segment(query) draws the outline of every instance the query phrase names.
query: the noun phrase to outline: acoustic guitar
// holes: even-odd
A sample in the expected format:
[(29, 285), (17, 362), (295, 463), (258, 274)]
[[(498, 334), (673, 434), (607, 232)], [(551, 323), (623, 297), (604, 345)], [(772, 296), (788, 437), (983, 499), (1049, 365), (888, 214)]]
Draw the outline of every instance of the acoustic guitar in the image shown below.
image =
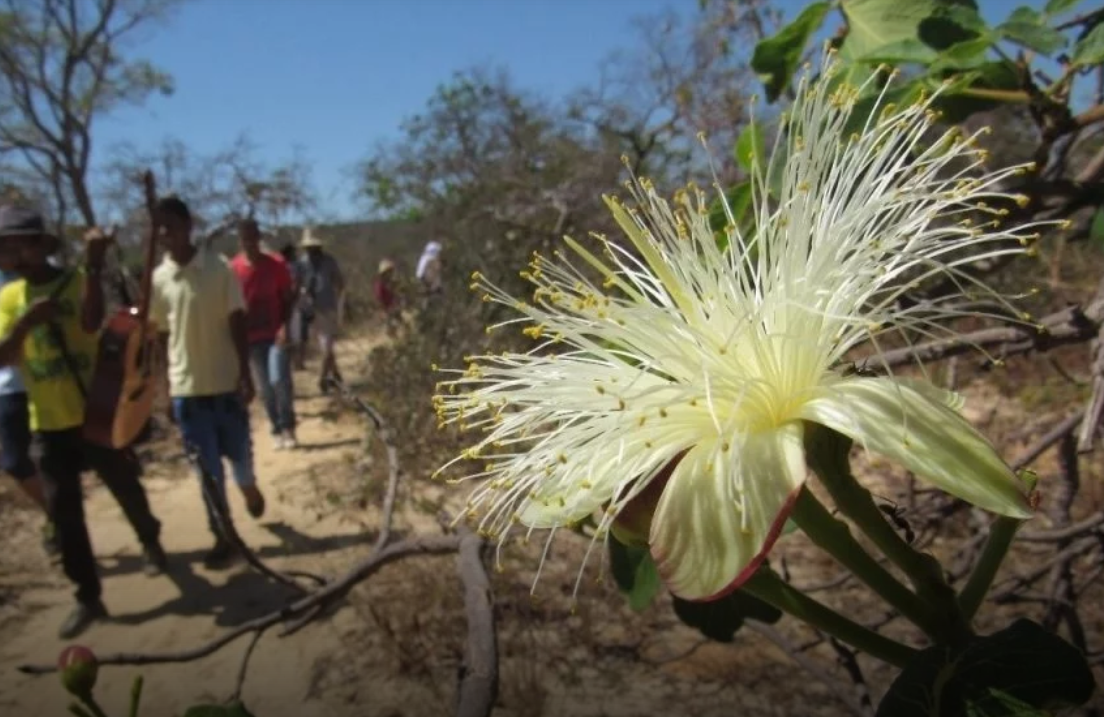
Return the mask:
[(150, 230), (145, 238), (143, 268), (140, 280), (137, 306), (125, 306), (117, 310), (108, 318), (99, 338), (95, 367), (87, 392), (86, 414), (83, 432), (86, 440), (96, 445), (117, 449), (129, 446), (139, 438), (150, 422), (156, 390), (157, 332), (149, 317), (154, 259), (158, 225), (155, 214), (156, 192), (152, 172), (147, 171), (143, 178), (146, 204), (150, 219)]

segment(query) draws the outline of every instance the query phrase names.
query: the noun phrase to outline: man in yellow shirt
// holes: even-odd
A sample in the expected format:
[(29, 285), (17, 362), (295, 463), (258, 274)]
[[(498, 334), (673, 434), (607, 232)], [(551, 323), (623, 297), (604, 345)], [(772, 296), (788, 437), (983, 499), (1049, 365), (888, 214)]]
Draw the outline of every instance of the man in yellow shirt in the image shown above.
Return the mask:
[[(176, 197), (165, 197), (158, 202), (156, 210), (159, 234), (166, 255), (153, 274), (151, 317), (159, 328), (167, 366), (173, 416), (187, 445), (197, 456), (202, 470), (213, 477), (220, 490), (219, 498), (226, 507), (223, 456), (230, 461), (235, 479), (245, 499), (249, 514), (259, 518), (265, 510), (265, 501), (255, 482), (248, 408), (254, 394), (250, 368), (245, 305), (239, 282), (225, 259), (212, 251), (196, 248), (191, 240), (192, 220), (186, 204)], [(209, 522), (216, 541), (204, 562), (210, 567), (219, 567), (233, 556), (232, 547), (220, 530), (212, 506), (207, 504)]]
[(85, 410), (84, 391), (91, 378), (104, 306), (100, 276), (106, 243), (97, 229), (86, 235), (86, 270), (63, 271), (47, 261), (58, 245), (57, 239), (46, 231), (41, 216), (29, 210), (4, 206), (0, 210), (0, 249), (22, 278), (2, 287), (0, 298), (0, 365), (18, 366), (27, 387), (30, 426), (39, 455), (40, 473), (46, 486), (66, 574), (77, 586), (77, 605), (58, 631), (61, 639), (71, 639), (107, 613), (101, 601), (102, 589), (84, 517), (81, 472), (92, 467), (115, 497), (143, 545), (148, 574), (156, 574), (165, 568), (165, 557), (159, 541), (160, 524), (152, 514), (140, 480), (141, 468), (133, 452), (107, 449), (86, 443), (82, 434)]

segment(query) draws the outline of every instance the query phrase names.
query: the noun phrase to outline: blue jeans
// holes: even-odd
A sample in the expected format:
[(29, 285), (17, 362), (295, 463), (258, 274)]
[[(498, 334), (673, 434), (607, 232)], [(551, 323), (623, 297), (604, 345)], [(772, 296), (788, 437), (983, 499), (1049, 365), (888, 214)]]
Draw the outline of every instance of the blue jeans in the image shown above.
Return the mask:
[[(236, 392), (211, 396), (177, 397), (172, 398), (173, 411), (185, 442), (196, 454), (203, 470), (212, 476), (218, 488), (223, 505), (227, 506), (226, 499), (225, 476), (222, 460), (223, 456), (230, 461), (235, 481), (242, 487), (255, 485), (249, 415)], [(212, 506), (205, 500), (209, 523), (213, 530), (217, 529), (216, 515)]]
[(255, 385), (264, 405), (271, 427), (272, 435), (279, 435), (285, 432), (294, 432), (296, 426), (290, 358), (286, 348), (270, 341), (250, 344), (250, 359)]

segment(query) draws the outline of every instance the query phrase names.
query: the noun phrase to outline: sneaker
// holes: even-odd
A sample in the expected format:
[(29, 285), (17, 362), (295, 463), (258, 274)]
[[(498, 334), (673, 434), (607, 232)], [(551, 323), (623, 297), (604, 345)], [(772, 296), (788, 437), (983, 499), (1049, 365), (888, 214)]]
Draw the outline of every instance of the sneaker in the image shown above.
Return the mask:
[(107, 612), (101, 601), (97, 601), (90, 604), (78, 603), (60, 627), (58, 633), (59, 638), (63, 640), (70, 640), (82, 634), (93, 622), (107, 617)]
[(163, 549), (159, 543), (143, 547), (143, 558), (144, 562), (143, 571), (146, 575), (152, 577), (160, 575), (164, 573), (167, 567), (167, 557)]
[(229, 542), (222, 538), (217, 538), (215, 544), (212, 548), (205, 556), (203, 562), (204, 566), (209, 569), (217, 569), (225, 567), (231, 562), (235, 554), (235, 550)]
[(242, 489), (246, 502), (247, 511), (253, 518), (258, 519), (262, 517), (266, 508), (266, 504), (264, 496), (255, 485), (251, 485)]
[(290, 449), (295, 449), (299, 447), (297, 439), (294, 432), (289, 430), (284, 432), (283, 437), (283, 443), (285, 448)]
[(279, 451), (286, 449), (288, 447), (286, 441), (285, 436), (278, 434), (273, 437), (273, 449)]

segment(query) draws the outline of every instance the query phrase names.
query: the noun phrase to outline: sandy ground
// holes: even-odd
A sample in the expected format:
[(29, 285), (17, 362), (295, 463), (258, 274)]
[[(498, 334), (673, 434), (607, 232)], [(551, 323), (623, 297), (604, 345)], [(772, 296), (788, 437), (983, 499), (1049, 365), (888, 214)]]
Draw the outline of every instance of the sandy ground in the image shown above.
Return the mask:
[[(181, 453), (169, 442), (169, 452), (147, 467), (146, 487), (154, 510), (163, 525), (163, 543), (170, 556), (170, 574), (152, 579), (142, 574), (136, 539), (109, 493), (91, 476), (86, 476), (88, 522), (104, 582), (104, 598), (112, 620), (94, 626), (76, 641), (91, 646), (97, 653), (171, 651), (198, 645), (231, 627), (280, 605), (287, 594), (241, 564), (220, 572), (205, 571), (201, 559), (211, 543), (197, 482), (191, 475)], [(299, 373), (300, 449), (275, 452), (259, 403), (254, 405), (253, 429), (257, 471), (269, 508), (260, 521), (249, 519), (238, 491), (231, 489), (231, 507), (242, 537), (276, 568), (289, 562), (325, 573), (328, 561), (371, 540), (362, 528), (341, 518), (310, 512), (309, 504), (295, 499), (312, 479), (312, 473), (329, 465), (354, 463), (363, 452), (364, 428), (352, 415), (336, 421), (330, 399), (319, 396), (312, 375)], [(55, 633), (71, 606), (70, 587), (58, 569), (51, 569), (34, 540), (34, 530), (22, 530), (20, 544), (7, 546), (23, 553), (14, 570), (7, 560), (0, 582), (0, 594), (17, 587), (0, 605), (0, 713), (30, 717), (67, 714), (67, 695), (56, 686), (56, 677), (28, 677), (14, 671), (16, 664), (53, 662), (63, 645)], [(184, 666), (123, 667), (107, 671), (97, 692), (108, 714), (124, 715), (132, 676), (141, 671), (145, 679), (144, 715), (168, 715), (199, 701), (220, 702), (232, 693), (246, 638), (207, 658)], [(273, 649), (274, 634), (258, 644), (244, 698), (258, 714), (288, 714), (287, 705), (296, 704), (295, 715), (331, 715), (327, 707), (309, 696), (314, 664), (340, 646), (334, 639), (336, 621), (324, 621), (299, 636), (291, 649)], [(6, 509), (3, 520), (9, 529), (18, 518)], [(38, 523), (29, 513), (20, 517)]]

